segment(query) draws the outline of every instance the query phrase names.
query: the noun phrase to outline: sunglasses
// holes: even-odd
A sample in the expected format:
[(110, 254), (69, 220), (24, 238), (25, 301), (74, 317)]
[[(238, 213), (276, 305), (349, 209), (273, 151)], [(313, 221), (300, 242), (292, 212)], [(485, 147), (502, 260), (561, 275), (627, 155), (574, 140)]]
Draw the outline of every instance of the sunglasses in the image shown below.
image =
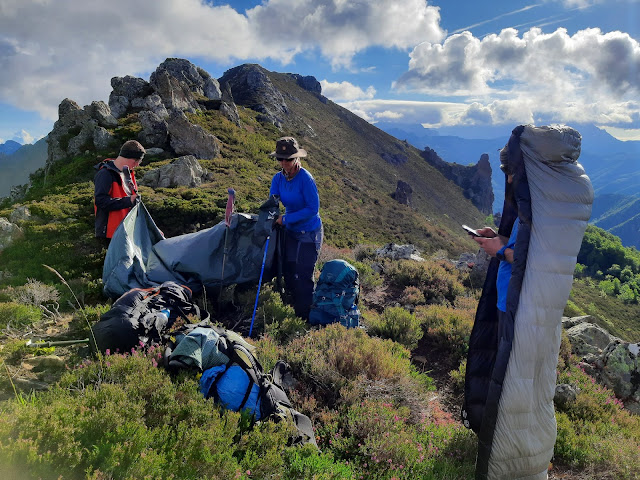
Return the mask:
[(278, 161), (283, 161), (290, 162), (295, 160), (295, 158), (278, 158)]

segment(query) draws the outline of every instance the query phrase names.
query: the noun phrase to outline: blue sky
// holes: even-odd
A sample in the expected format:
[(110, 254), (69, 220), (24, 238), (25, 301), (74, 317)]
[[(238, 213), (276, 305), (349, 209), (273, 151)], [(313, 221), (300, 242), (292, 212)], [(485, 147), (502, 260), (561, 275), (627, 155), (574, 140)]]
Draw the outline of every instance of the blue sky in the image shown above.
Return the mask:
[(185, 57), (218, 78), (229, 68), (244, 63), (259, 63), (269, 70), (315, 76), (323, 84), (323, 94), (370, 121), (421, 124), (444, 133), (469, 137), (500, 136), (519, 123), (594, 123), (621, 139), (640, 139), (640, 0), (557, 0), (480, 2), (476, 0), (244, 0), (228, 2), (220, 0), (83, 0), (0, 0), (0, 142), (12, 139), (25, 143), (47, 134), (57, 118), (57, 106), (66, 96), (85, 106), (94, 100), (108, 100), (112, 76), (134, 75), (146, 79), (166, 57)]

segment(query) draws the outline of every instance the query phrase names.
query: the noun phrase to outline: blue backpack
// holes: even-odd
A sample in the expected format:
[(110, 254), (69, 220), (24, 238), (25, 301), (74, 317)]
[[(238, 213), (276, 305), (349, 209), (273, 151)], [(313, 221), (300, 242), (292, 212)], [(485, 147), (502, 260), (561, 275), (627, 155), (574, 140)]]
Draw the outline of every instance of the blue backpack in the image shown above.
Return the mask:
[(325, 263), (317, 283), (309, 316), (309, 323), (313, 325), (323, 325), (338, 322), (347, 327), (357, 327), (359, 324), (360, 312), (357, 307), (359, 295), (359, 287), (358, 272), (354, 266), (343, 260), (337, 259)]

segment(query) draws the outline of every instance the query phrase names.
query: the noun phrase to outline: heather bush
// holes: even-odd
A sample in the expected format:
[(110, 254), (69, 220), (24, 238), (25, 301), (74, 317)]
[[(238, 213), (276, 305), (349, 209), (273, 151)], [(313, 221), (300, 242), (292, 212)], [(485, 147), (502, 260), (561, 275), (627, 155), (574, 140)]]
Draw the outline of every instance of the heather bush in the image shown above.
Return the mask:
[(422, 324), (420, 320), (413, 314), (401, 307), (387, 307), (380, 316), (370, 311), (366, 317), (366, 323), (370, 334), (384, 338), (394, 340), (410, 350), (414, 349), (423, 335)]
[(559, 372), (558, 383), (572, 384), (580, 389), (575, 401), (561, 407), (557, 406), (556, 417), (558, 424), (558, 435), (555, 447), (555, 454), (564, 462), (574, 467), (583, 468), (587, 467), (612, 473), (621, 479), (637, 479), (640, 468), (640, 455), (638, 455), (638, 438), (640, 438), (640, 418), (623, 409), (623, 405), (612, 392), (597, 383), (578, 366), (572, 363)]
[(8, 468), (21, 466), (23, 478), (77, 478), (79, 471), (97, 478), (151, 478), (218, 479), (241, 478), (251, 469), (260, 478), (281, 476), (283, 468), (282, 452), (286, 450), (291, 427), (284, 423), (265, 422), (250, 429), (241, 414), (219, 409), (212, 401), (202, 398), (195, 377), (184, 375), (173, 382), (165, 371), (157, 368), (161, 350), (152, 348), (146, 355), (136, 350), (130, 355), (107, 355), (98, 361), (86, 361), (65, 375), (56, 387), (38, 396), (34, 402), (5, 402), (0, 407), (0, 464)]
[(446, 260), (429, 259), (423, 262), (419, 262), (411, 260), (401, 260), (385, 264), (385, 272), (389, 277), (392, 283), (403, 289), (410, 286), (419, 287), (428, 303), (441, 303), (445, 301), (453, 302), (457, 296), (464, 292), (464, 287), (461, 281), (461, 274)]
[(354, 470), (360, 474), (358, 478), (385, 479), (450, 479), (469, 478), (473, 475), (475, 448), (473, 435), (452, 420), (450, 416), (445, 416), (445, 421), (436, 421), (432, 418), (424, 417), (417, 423), (413, 420), (408, 409), (388, 402), (377, 400), (365, 400), (349, 407), (347, 414), (331, 437), (321, 438), (321, 444), (331, 448), (336, 458), (347, 459)]
[(301, 397), (315, 397), (314, 408), (336, 408), (337, 404), (357, 402), (367, 391), (367, 387), (370, 383), (393, 385), (407, 392), (413, 392), (414, 387), (419, 386), (423, 392), (433, 388), (428, 377), (416, 372), (409, 359), (409, 352), (398, 343), (369, 336), (361, 329), (347, 329), (338, 324), (333, 324), (321, 329), (313, 330), (303, 337), (297, 338), (284, 347), (285, 360), (289, 362), (299, 383), (299, 391), (297, 395)]
[(452, 354), (461, 360), (468, 350), (469, 339), (475, 316), (475, 308), (459, 308), (442, 305), (429, 305), (416, 307), (415, 315), (421, 322), (426, 329), (429, 335), (434, 337), (441, 346), (451, 351)]

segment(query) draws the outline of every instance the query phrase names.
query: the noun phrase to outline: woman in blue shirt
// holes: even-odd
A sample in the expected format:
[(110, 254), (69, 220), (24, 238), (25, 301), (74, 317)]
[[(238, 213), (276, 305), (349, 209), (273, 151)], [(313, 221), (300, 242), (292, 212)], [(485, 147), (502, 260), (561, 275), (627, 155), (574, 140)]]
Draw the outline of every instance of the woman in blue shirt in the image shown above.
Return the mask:
[(307, 152), (299, 146), (294, 137), (282, 137), (276, 141), (276, 149), (270, 155), (276, 158), (280, 164), (281, 170), (273, 177), (269, 195), (277, 195), (285, 208), (285, 213), (278, 218), (276, 223), (285, 227), (285, 249), (283, 274), (287, 290), (293, 298), (293, 304), (296, 315), (306, 320), (308, 319), (314, 288), (313, 274), (323, 238), (323, 228), (319, 213), (319, 199), (317, 187), (311, 174), (301, 166), (300, 158), (306, 157)]

